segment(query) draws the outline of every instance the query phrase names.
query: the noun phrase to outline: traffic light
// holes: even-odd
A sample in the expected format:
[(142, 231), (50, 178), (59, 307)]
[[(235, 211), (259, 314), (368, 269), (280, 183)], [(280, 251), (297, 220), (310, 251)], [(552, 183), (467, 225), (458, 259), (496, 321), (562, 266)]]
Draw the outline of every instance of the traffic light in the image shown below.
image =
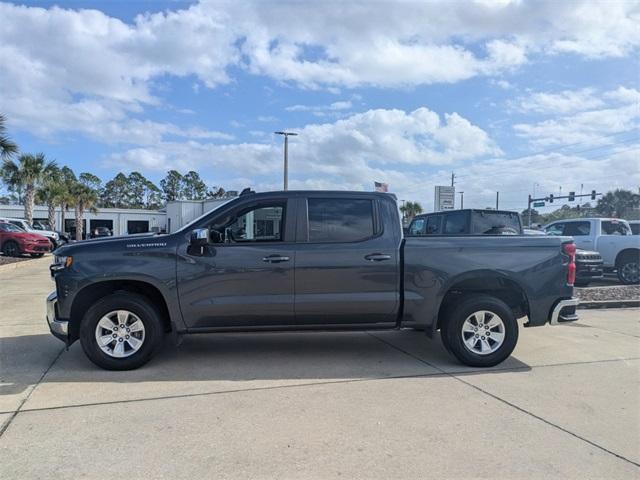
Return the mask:
[(596, 190), (592, 190), (591, 195), (591, 200), (595, 200), (596, 198)]
[(568, 201), (571, 201), (569, 202), (575, 201), (575, 192), (571, 191), (568, 196)]
[(549, 197), (549, 203), (553, 203), (554, 199), (554, 195), (552, 194), (550, 194)]

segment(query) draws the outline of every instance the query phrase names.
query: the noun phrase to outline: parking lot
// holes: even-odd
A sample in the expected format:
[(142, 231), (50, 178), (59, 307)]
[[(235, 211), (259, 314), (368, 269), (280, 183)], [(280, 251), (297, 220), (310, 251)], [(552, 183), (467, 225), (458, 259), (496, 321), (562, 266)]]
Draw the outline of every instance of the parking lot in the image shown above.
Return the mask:
[(68, 351), (50, 335), (44, 321), (44, 297), (54, 287), (47, 270), (49, 258), (0, 269), (0, 478), (112, 478), (123, 474), (130, 478), (403, 478), (640, 478), (640, 310), (632, 309), (581, 311), (581, 321), (572, 325), (521, 330), (520, 342), (511, 358), (496, 368), (480, 370), (461, 366), (445, 353), (439, 342), (414, 331), (351, 333), (289, 333), (204, 335), (187, 337), (179, 348), (167, 343), (163, 353), (140, 371), (109, 373), (91, 365), (76, 342)]

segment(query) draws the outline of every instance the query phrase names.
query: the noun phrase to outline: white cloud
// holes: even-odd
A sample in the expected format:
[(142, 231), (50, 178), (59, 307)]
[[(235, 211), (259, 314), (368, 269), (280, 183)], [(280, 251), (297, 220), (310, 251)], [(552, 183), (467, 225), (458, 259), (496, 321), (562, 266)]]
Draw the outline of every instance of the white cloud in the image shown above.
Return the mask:
[(352, 101), (337, 101), (327, 105), (316, 105), (314, 106), (297, 104), (285, 108), (286, 111), (293, 112), (323, 112), (330, 111), (334, 112), (339, 111), (348, 110), (352, 108)]
[[(332, 123), (312, 124), (296, 129), (299, 135), (290, 139), (290, 156), (291, 184), (293, 188), (339, 188), (358, 189), (369, 188), (374, 180), (388, 181), (396, 191), (403, 189), (419, 191), (429, 179), (426, 169), (433, 165), (445, 165), (474, 160), (501, 153), (499, 149), (484, 131), (456, 113), (446, 114), (442, 117), (425, 107), (411, 112), (378, 109), (352, 115)], [(255, 137), (269, 143), (213, 144), (196, 141), (176, 142), (164, 142), (142, 148), (134, 148), (109, 156), (107, 165), (123, 168), (136, 163), (147, 169), (163, 172), (170, 168), (222, 172), (230, 179), (246, 176), (246, 172), (251, 172), (256, 186), (262, 189), (279, 189), (282, 157), (282, 146), (279, 140), (259, 132), (253, 132)]]
[(604, 100), (596, 95), (595, 89), (591, 88), (585, 88), (578, 90), (566, 90), (556, 93), (536, 92), (526, 97), (520, 99), (519, 106), (522, 111), (549, 114), (564, 114), (588, 110), (600, 107), (604, 105)]
[(585, 89), (574, 91), (565, 91), (557, 93), (535, 93), (519, 101), (521, 110), (551, 115), (551, 118), (531, 123), (520, 123), (513, 126), (517, 135), (526, 139), (535, 147), (559, 146), (580, 143), (584, 146), (611, 143), (616, 142), (614, 135), (635, 131), (639, 126), (640, 112), (638, 106), (640, 92), (631, 88), (620, 87), (615, 90), (607, 92), (597, 92), (593, 89)]

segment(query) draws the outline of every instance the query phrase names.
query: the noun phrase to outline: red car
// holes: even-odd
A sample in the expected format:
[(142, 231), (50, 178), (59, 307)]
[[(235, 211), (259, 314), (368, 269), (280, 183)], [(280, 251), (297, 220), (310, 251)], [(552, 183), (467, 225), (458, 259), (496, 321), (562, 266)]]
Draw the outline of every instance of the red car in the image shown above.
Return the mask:
[(51, 245), (49, 239), (41, 235), (27, 232), (20, 228), (10, 223), (0, 223), (0, 249), (5, 256), (17, 256), (21, 254), (28, 254), (34, 257), (42, 257), (45, 253), (50, 251)]

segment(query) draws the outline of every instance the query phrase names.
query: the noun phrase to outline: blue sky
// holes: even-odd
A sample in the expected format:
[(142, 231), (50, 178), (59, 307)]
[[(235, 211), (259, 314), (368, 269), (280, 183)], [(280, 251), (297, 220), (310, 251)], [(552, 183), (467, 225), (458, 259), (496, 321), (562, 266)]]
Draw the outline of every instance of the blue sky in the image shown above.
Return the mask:
[(457, 174), (457, 189), (465, 191), (465, 206), (493, 206), (496, 190), (501, 192), (501, 208), (523, 209), (534, 185), (538, 194), (622, 187), (636, 189), (640, 184), (639, 6), (637, 2), (503, 2), (207, 2), (96, 1), (1, 3), (0, 58), (9, 67), (0, 71), (0, 111), (7, 116), (9, 132), (24, 152), (41, 152), (78, 172), (91, 171), (107, 181), (120, 171), (138, 170), (157, 183), (169, 168), (197, 170), (209, 184), (237, 190), (249, 185), (259, 190), (281, 188), (282, 144), (272, 131), (288, 129), (301, 133), (290, 144), (290, 185), (294, 188), (371, 189), (374, 181), (386, 181), (401, 199), (420, 201), (429, 211), (433, 206), (433, 186), (449, 183), (452, 170)]

